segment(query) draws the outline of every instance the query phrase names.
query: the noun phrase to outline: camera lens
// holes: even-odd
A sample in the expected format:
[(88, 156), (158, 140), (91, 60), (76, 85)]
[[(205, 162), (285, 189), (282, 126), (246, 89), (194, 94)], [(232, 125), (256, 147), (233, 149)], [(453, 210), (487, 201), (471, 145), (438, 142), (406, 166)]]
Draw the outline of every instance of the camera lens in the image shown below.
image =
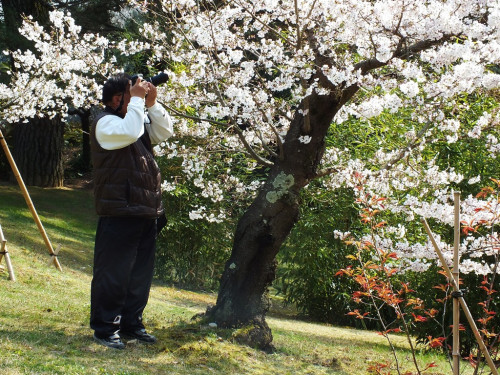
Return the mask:
[(144, 78), (143, 78), (142, 74), (137, 74), (133, 76), (130, 78), (133, 86), (136, 82), (139, 77), (144, 80), (150, 82), (155, 86), (157, 86), (163, 84), (167, 82), (169, 77), (166, 73), (159, 73), (159, 74), (152, 77)]
[(155, 86), (166, 83), (168, 80), (168, 75), (165, 73), (159, 73), (159, 74), (147, 79), (146, 80), (150, 82)]

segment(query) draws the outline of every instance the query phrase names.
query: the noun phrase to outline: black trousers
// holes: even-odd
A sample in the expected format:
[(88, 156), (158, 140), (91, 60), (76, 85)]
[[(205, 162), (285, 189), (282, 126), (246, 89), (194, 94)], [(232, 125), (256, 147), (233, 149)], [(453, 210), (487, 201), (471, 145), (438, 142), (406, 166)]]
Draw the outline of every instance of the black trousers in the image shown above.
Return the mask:
[(127, 217), (99, 217), (95, 241), (93, 279), (91, 285), (91, 304), (90, 325), (98, 337), (105, 337), (111, 335), (118, 330), (132, 330), (144, 328), (142, 321), (142, 313), (148, 301), (153, 275), (156, 241), (156, 219), (151, 219)]

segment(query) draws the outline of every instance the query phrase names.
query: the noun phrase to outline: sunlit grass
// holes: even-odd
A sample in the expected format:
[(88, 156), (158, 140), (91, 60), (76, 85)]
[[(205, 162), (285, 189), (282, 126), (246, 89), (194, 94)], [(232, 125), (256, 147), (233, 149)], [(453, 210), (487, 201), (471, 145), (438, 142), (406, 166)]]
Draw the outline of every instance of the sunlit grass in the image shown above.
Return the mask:
[[(9, 281), (5, 270), (0, 272), (0, 374), (10, 375), (27, 374), (308, 374), (366, 374), (368, 365), (373, 362), (393, 361), (386, 340), (375, 333), (296, 320), (286, 314), (277, 314), (268, 318), (274, 337), (275, 352), (271, 354), (233, 343), (231, 330), (212, 329), (191, 318), (216, 301), (216, 295), (182, 290), (157, 282), (153, 286), (149, 303), (145, 313), (145, 323), (150, 331), (158, 337), (159, 343), (152, 346), (130, 345), (123, 351), (108, 349), (93, 343), (88, 325), (93, 239), (96, 221), (90, 191), (62, 189), (30, 189), (33, 200), (51, 241), (61, 245), (60, 260), (63, 272), (48, 264), (50, 258), (36, 226), (16, 185), (0, 186), (0, 224), (8, 241), (8, 246), (17, 281)], [(451, 369), (442, 355), (421, 352), (418, 357), (421, 364), (435, 362), (439, 366), (426, 373), (435, 374), (449, 374)], [(414, 373), (406, 340), (404, 336), (392, 336), (393, 343), (398, 349), (403, 369)], [(278, 301), (274, 311), (281, 310)]]

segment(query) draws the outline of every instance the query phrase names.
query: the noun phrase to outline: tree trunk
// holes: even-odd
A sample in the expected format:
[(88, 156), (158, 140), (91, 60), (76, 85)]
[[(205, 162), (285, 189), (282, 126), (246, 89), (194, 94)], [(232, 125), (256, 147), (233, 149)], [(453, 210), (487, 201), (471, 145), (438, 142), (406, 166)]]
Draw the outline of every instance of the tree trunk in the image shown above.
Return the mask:
[[(58, 118), (50, 119), (33, 118), (26, 124), (14, 124), (14, 130), (13, 155), (25, 183), (29, 185), (48, 187), (58, 187), (63, 185), (63, 177), (62, 154), (64, 126)], [(31, 48), (32, 43), (18, 33), (18, 29), (21, 25), (23, 16), (30, 15), (42, 25), (47, 23), (49, 18), (49, 11), (53, 6), (46, 0), (1, 0), (2, 7), (4, 12), (4, 19), (6, 34), (3, 38), (6, 45), (11, 50)]]
[(64, 172), (62, 160), (64, 139), (64, 124), (58, 117), (52, 119), (44, 118), (37, 118), (31, 119), (29, 123), (15, 125), (14, 130), (14, 143), (12, 153), (21, 175), (26, 185), (46, 187), (59, 187), (63, 186)]
[[(240, 342), (264, 349), (271, 347), (272, 334), (265, 320), (265, 316), (269, 308), (268, 288), (275, 279), (276, 256), (281, 246), (291, 231), (299, 216), (299, 195), (302, 188), (314, 178), (325, 148), (325, 138), (333, 117), (340, 107), (341, 98), (332, 94), (328, 96), (313, 95), (308, 99), (308, 104), (302, 103), (301, 108), (309, 106), (309, 118), (303, 116), (297, 111), (283, 145), (284, 157), (273, 166), (265, 184), (254, 201), (239, 221), (236, 230), (231, 257), (227, 262), (222, 277), (216, 305), (207, 310), (206, 317), (224, 327), (245, 327), (236, 336)], [(302, 143), (297, 139), (302, 135), (309, 135), (311, 139), (310, 143)]]
[(90, 123), (91, 109), (71, 109), (67, 112), (71, 115), (77, 115), (80, 119), (81, 123), (82, 137), (82, 146), (81, 161), (80, 166), (82, 172), (87, 172), (91, 170), (91, 158), (90, 135)]

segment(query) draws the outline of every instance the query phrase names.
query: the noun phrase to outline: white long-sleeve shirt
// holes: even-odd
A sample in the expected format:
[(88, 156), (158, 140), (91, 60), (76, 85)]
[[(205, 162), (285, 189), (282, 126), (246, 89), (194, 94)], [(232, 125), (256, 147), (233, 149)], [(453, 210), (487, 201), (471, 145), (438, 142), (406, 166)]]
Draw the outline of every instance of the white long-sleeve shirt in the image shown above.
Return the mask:
[(149, 122), (144, 112), (145, 102), (142, 98), (135, 96), (130, 99), (127, 109), (127, 113), (123, 119), (118, 116), (112, 115), (108, 115), (103, 117), (97, 122), (95, 131), (97, 140), (102, 148), (109, 150), (116, 150), (127, 146), (137, 141), (144, 133), (144, 127), (145, 125), (151, 140), (152, 144), (157, 144), (165, 140), (173, 135), (173, 127), (171, 118), (165, 109), (158, 103), (148, 108), (148, 115), (151, 121)]

